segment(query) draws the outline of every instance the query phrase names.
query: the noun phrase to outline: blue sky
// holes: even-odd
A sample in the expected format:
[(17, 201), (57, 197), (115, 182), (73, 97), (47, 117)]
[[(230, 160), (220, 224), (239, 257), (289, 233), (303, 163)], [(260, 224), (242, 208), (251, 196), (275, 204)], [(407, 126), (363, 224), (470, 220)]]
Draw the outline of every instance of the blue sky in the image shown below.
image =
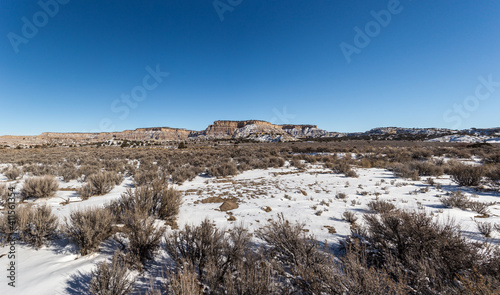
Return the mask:
[(383, 126), (467, 128), (500, 126), (500, 1), (458, 1), (392, 0), (388, 1), (324, 0), (313, 1), (285, 0), (264, 1), (232, 0), (179, 1), (81, 0), (1, 0), (0, 8), (0, 134), (38, 134), (45, 131), (78, 132), (134, 129), (139, 127), (168, 126), (199, 130), (218, 119), (259, 119), (278, 123), (310, 123), (331, 131), (360, 131)]

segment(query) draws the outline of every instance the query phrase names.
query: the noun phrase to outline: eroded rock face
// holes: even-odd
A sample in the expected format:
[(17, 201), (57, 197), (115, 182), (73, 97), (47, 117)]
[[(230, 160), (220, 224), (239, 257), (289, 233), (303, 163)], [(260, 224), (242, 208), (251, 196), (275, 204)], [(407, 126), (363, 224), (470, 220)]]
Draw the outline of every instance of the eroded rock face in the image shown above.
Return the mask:
[(203, 131), (195, 131), (177, 128), (163, 127), (141, 128), (119, 132), (83, 133), (67, 133), (45, 132), (37, 136), (6, 136), (0, 137), (0, 143), (18, 143), (31, 145), (36, 144), (83, 144), (113, 140), (150, 141), (150, 140), (169, 141), (185, 140), (189, 138), (193, 140), (204, 139), (246, 139), (260, 141), (292, 141), (298, 138), (305, 138), (331, 136), (326, 130), (318, 129), (316, 125), (296, 125), (292, 124), (280, 125), (273, 124), (262, 120), (246, 120), (242, 121), (220, 120), (210, 125)]
[(113, 139), (118, 140), (135, 140), (139, 141), (152, 140), (160, 140), (164, 141), (175, 140), (186, 140), (192, 131), (183, 129), (164, 127), (155, 127), (153, 128), (140, 128), (133, 130), (127, 130), (120, 132), (83, 133), (68, 133), (46, 132), (34, 137), (36, 143), (40, 144), (57, 142), (58, 143), (89, 143), (109, 140)]
[(233, 121), (226, 120), (224, 121), (216, 121), (206, 129), (201, 132), (192, 133), (189, 137), (204, 136), (208, 138), (253, 138), (266, 135), (275, 138), (280, 138), (280, 140), (293, 140), (293, 138), (304, 137), (319, 137), (327, 134), (325, 130), (318, 129), (316, 125), (293, 125), (289, 124), (285, 125), (277, 125), (265, 121), (257, 120)]

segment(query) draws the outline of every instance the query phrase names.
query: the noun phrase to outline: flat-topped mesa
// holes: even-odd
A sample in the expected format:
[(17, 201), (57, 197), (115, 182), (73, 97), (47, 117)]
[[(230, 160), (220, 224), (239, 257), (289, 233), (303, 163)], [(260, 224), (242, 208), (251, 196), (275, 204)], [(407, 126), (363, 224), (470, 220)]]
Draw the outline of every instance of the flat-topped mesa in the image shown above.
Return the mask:
[(155, 127), (151, 128), (140, 128), (133, 130), (127, 130), (119, 132), (82, 133), (45, 132), (36, 137), (37, 139), (43, 142), (51, 142), (55, 141), (70, 142), (78, 142), (82, 141), (87, 142), (105, 141), (110, 139), (123, 140), (183, 140), (187, 138), (191, 132), (190, 130), (166, 127)]
[[(208, 126), (201, 134), (210, 137), (230, 137), (234, 135), (235, 131), (249, 125), (272, 127), (281, 129), (279, 126), (265, 121), (259, 120), (245, 120), (241, 121), (223, 120), (219, 120)], [(192, 136), (196, 134), (193, 132)]]

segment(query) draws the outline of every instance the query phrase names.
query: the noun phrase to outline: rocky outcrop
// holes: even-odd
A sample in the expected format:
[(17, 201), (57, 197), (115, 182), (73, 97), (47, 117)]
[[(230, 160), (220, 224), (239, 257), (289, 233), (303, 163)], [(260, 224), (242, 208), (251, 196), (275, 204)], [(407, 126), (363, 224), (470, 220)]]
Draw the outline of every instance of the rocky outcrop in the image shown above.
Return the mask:
[(210, 125), (204, 131), (195, 131), (177, 128), (164, 127), (142, 128), (138, 128), (134, 130), (127, 130), (120, 132), (79, 133), (45, 132), (37, 136), (20, 137), (17, 137), (9, 139), (5, 138), (4, 142), (8, 143), (15, 142), (29, 144), (84, 144), (114, 140), (145, 141), (172, 141), (185, 140), (189, 138), (192, 140), (207, 139), (245, 139), (259, 141), (292, 141), (298, 138), (310, 138), (327, 136), (328, 132), (318, 129), (316, 125), (296, 125), (292, 124), (282, 125), (273, 124), (266, 121), (258, 120), (245, 120), (241, 121), (219, 120)]
[(259, 136), (268, 142), (271, 137), (273, 141), (294, 140), (297, 138), (304, 138), (319, 137), (327, 135), (327, 131), (320, 129), (318, 129), (316, 125), (291, 125), (293, 124), (279, 125), (273, 124), (266, 121), (258, 120), (231, 121), (226, 120), (221, 121), (216, 121), (206, 129), (204, 131), (191, 133), (189, 137), (202, 137), (207, 139), (218, 138), (245, 138), (258, 140)]
[(313, 138), (322, 137), (328, 135), (328, 132), (324, 130), (320, 129), (315, 125), (281, 125), (282, 129), (287, 133), (292, 136), (298, 138)]

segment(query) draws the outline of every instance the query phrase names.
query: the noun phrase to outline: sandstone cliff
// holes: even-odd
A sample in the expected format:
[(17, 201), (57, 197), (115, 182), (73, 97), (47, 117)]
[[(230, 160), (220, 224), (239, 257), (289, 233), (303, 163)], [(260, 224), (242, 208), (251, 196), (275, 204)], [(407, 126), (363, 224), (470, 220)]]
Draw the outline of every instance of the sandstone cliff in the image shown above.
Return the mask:
[(140, 128), (118, 132), (84, 133), (75, 133), (45, 132), (37, 136), (4, 136), (0, 137), (0, 143), (10, 144), (14, 143), (31, 145), (38, 144), (83, 144), (113, 140), (150, 141), (174, 141), (190, 139), (192, 140), (205, 139), (248, 139), (260, 141), (292, 141), (298, 138), (319, 137), (328, 136), (328, 132), (324, 130), (318, 129), (316, 125), (296, 125), (292, 124), (282, 125), (278, 125), (260, 120), (245, 120), (241, 121), (219, 120), (210, 125), (204, 131), (195, 131), (177, 128), (164, 127)]

